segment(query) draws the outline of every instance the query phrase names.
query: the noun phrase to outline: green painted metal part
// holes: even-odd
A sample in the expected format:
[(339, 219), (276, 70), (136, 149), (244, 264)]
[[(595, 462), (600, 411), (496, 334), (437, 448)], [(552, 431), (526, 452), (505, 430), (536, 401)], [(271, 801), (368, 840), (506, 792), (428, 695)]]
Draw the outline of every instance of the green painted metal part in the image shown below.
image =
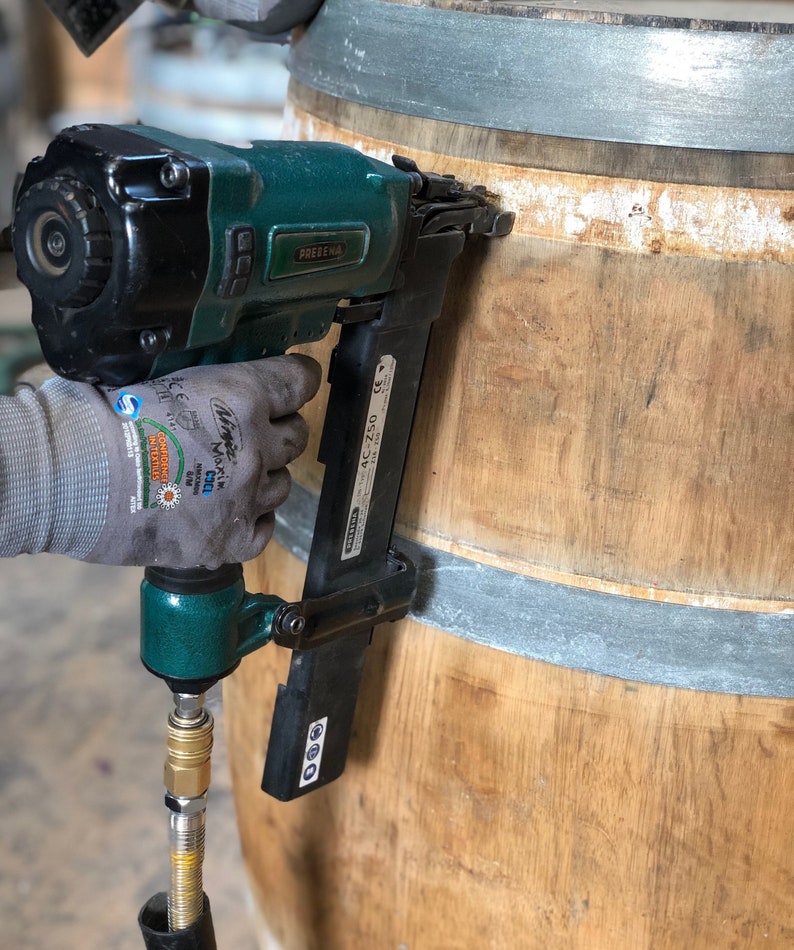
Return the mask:
[[(187, 350), (199, 351), (201, 364), (239, 361), (282, 353), (291, 345), (319, 340), (328, 333), (339, 299), (387, 293), (392, 288), (399, 263), (412, 186), (411, 175), (338, 143), (257, 141), (249, 148), (238, 148), (184, 137), (148, 127), (134, 125), (127, 130), (160, 143), (173, 153), (201, 160), (211, 169), (208, 223), (210, 234), (210, 261), (203, 292), (193, 312)], [(245, 292), (230, 299), (218, 294), (226, 258), (227, 229), (250, 226), (255, 233), (252, 268)], [(184, 354), (165, 353), (156, 360), (151, 376), (163, 375), (185, 364)]]
[(199, 681), (220, 679), (233, 670), (241, 658), (269, 642), (273, 617), (284, 601), (274, 596), (247, 593), (242, 580), (219, 591), (205, 594), (177, 594), (166, 592), (144, 579), (141, 586), (141, 657), (146, 666), (156, 674), (166, 679)]

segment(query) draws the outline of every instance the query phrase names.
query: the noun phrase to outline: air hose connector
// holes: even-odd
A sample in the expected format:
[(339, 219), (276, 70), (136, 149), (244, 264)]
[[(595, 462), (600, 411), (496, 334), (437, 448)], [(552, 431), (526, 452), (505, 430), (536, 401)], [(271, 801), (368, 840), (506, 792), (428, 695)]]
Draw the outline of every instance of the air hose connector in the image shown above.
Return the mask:
[(209, 788), (211, 775), (211, 755), (213, 740), (213, 719), (211, 713), (203, 707), (203, 697), (189, 694), (174, 694), (175, 710), (168, 716), (167, 753), (164, 770), (164, 783), (168, 794), (176, 798), (194, 798), (205, 794)]
[(168, 717), (167, 754), (164, 771), (166, 791), (165, 803), (169, 810), (169, 832), (171, 867), (171, 885), (168, 897), (168, 925), (170, 930), (176, 932), (190, 928), (199, 920), (203, 911), (203, 868), (207, 793), (210, 784), (211, 764), (210, 760), (213, 740), (213, 719), (211, 713), (203, 708), (203, 695), (174, 694), (175, 710)]

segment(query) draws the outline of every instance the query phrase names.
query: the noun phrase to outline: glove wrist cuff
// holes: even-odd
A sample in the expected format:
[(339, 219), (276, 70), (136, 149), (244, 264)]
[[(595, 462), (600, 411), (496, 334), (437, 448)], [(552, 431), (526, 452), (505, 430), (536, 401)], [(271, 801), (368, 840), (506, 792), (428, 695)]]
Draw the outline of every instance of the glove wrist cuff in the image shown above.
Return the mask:
[(4, 432), (0, 452), (0, 555), (11, 556), (21, 553), (60, 553), (79, 558), (85, 557), (95, 545), (105, 519), (108, 500), (109, 465), (103, 437), (92, 406), (79, 389), (67, 381), (58, 378), (47, 381), (38, 391), (23, 390), (14, 398), (0, 399), (0, 431)]

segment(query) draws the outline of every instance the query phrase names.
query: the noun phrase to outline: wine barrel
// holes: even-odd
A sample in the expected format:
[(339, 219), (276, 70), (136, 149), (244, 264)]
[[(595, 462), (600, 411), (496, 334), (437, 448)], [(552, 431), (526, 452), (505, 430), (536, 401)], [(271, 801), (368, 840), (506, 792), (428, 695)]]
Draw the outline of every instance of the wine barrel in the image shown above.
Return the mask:
[[(794, 785), (794, 747), (792, 379), (794, 288), (794, 4), (709, 3), (675, 4), (329, 0), (293, 45), (285, 137), (341, 141), (377, 156), (409, 155), (423, 168), (480, 183), (518, 218), (510, 238), (469, 245), (453, 276), (444, 313), (434, 329), (398, 516), (399, 545), (421, 565), (420, 591), (410, 620), (376, 631), (367, 662), (348, 769), (335, 784), (285, 806), (259, 792), (267, 713), (290, 658), (274, 648), (247, 659), (226, 686), (228, 734), (241, 838), (266, 946), (295, 950), (409, 950), (784, 947), (794, 941)], [(299, 597), (320, 470), (310, 449), (294, 468), (295, 488), (279, 522), (279, 539), (248, 572), (250, 587)], [(321, 397), (307, 412), (317, 439), (323, 410)]]

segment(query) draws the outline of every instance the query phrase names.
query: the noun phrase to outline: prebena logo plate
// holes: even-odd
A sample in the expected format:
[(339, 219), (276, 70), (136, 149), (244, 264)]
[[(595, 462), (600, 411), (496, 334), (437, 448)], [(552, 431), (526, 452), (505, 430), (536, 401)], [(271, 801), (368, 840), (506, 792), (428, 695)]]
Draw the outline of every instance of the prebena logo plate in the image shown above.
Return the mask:
[(268, 276), (271, 281), (339, 268), (360, 265), (365, 258), (368, 244), (368, 231), (362, 228), (327, 231), (278, 232), (272, 239), (271, 254)]
[(296, 248), (293, 254), (293, 263), (298, 264), (313, 264), (319, 261), (330, 261), (336, 263), (345, 258), (347, 254), (347, 243), (343, 241), (327, 241), (315, 243), (306, 244)]

